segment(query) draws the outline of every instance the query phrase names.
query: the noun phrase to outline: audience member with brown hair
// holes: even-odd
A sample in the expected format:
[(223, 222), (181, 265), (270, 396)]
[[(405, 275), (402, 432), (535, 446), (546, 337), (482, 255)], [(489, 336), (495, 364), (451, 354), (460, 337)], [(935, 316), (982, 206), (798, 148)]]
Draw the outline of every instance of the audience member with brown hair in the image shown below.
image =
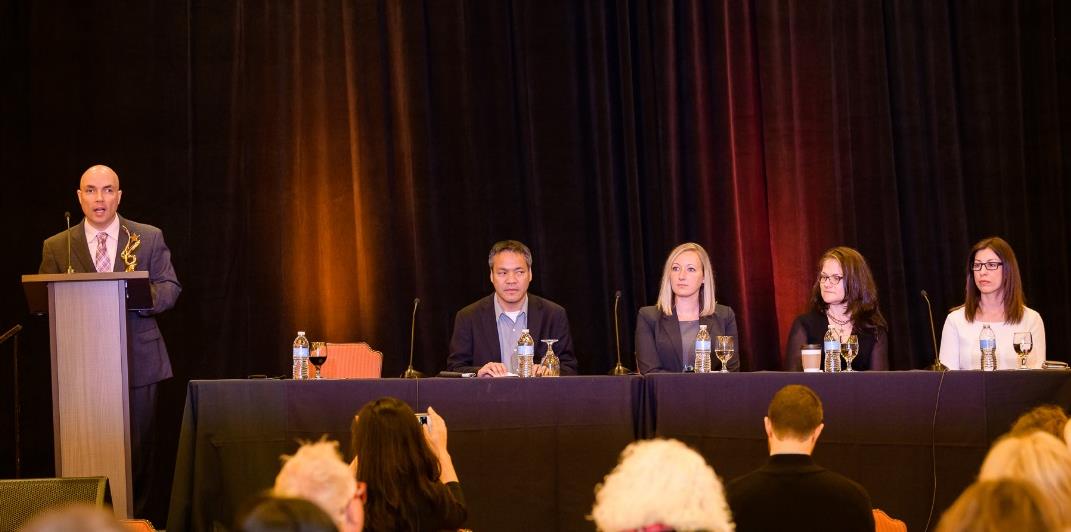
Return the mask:
[(338, 530), (334, 520), (316, 504), (306, 499), (279, 497), (266, 493), (254, 497), (245, 503), (239, 512), (235, 522), (235, 529), (241, 532), (337, 532)]
[(366, 487), (356, 481), (352, 471), (339, 454), (337, 442), (323, 441), (303, 444), (293, 456), (283, 456), (285, 462), (276, 478), (272, 492), (277, 497), (301, 498), (313, 502), (332, 518), (339, 530), (343, 532), (357, 532), (362, 529), (364, 517), (363, 504)]
[(421, 425), (413, 412), (405, 402), (388, 396), (366, 403), (358, 413), (352, 432), (352, 444), (355, 457), (357, 479), (367, 485), (368, 494), (365, 506), (365, 529), (372, 531), (423, 531), (460, 528), (467, 518), (464, 496), (447, 447), (447, 428), (444, 420), (432, 407), (428, 408), (426, 425)]
[(797, 530), (825, 530), (873, 532), (875, 525), (869, 495), (860, 484), (817, 465), (811, 456), (824, 425), (822, 403), (813, 390), (803, 385), (789, 385), (778, 391), (771, 402), (764, 423), (771, 456), (765, 466), (729, 483), (727, 487), (728, 500), (738, 531)]
[(1046, 532), (1059, 530), (1056, 512), (1051, 503), (1032, 483), (1022, 480), (1005, 478), (996, 480), (980, 481), (968, 487), (948, 510), (942, 515), (935, 532)]
[(699, 454), (677, 440), (656, 439), (633, 442), (621, 453), (620, 462), (596, 489), (596, 499), (591, 516), (599, 530), (611, 532), (627, 530), (704, 530), (712, 532), (732, 532), (733, 526), (721, 483), (714, 471)]
[(19, 528), (19, 532), (126, 532), (123, 526), (109, 510), (85, 504), (70, 504), (57, 507), (40, 514)]
[(1049, 433), (1060, 439), (1064, 437), (1064, 430), (1069, 418), (1061, 407), (1052, 404), (1038, 406), (1019, 417), (1013, 425), (1010, 432), (1011, 435), (1023, 435), (1038, 430)]
[(1007, 478), (1024, 480), (1036, 486), (1043, 497), (1049, 500), (1057, 512), (1058, 524), (1062, 527), (1071, 527), (1071, 453), (1066, 444), (1050, 434), (1039, 431), (1034, 431), (1027, 434), (1018, 436), (1005, 436), (994, 444), (982, 465), (979, 475), (979, 480), (994, 480)]

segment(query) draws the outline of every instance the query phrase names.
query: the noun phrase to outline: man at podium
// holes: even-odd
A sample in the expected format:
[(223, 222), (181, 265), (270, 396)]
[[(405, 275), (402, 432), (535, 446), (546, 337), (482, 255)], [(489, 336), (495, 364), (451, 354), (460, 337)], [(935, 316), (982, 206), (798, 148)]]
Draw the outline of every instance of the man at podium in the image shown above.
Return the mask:
[[(120, 217), (117, 213), (122, 194), (117, 174), (107, 166), (97, 165), (87, 169), (81, 177), (77, 196), (85, 217), (81, 223), (44, 241), (39, 273), (63, 273), (120, 272), (125, 270), (128, 262), (136, 262), (135, 269), (149, 272), (153, 306), (151, 310), (129, 311), (127, 315), (130, 424), (133, 475), (135, 498), (135, 515), (143, 515), (148, 496), (154, 488), (152, 480), (153, 445), (151, 441), (157, 396), (156, 383), (173, 376), (165, 344), (154, 316), (173, 307), (182, 289), (171, 262), (170, 253), (160, 229)], [(121, 251), (133, 248), (125, 259)]]

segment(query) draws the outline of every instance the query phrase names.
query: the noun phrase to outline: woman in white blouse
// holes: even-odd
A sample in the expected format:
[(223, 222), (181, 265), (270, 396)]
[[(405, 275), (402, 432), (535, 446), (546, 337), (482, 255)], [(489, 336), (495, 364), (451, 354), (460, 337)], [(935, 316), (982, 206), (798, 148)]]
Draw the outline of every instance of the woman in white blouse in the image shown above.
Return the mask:
[(1015, 332), (1028, 332), (1032, 334), (1033, 347), (1027, 360), (1028, 368), (1041, 368), (1046, 355), (1044, 326), (1040, 314), (1026, 306), (1018, 264), (1011, 246), (1000, 237), (991, 237), (982, 240), (973, 246), (968, 256), (964, 305), (952, 310), (946, 319), (942, 334), (940, 353), (940, 361), (950, 369), (980, 369), (979, 337), (984, 325), (988, 324), (995, 333), (997, 349), (997, 369), (1013, 369), (1018, 367), (1018, 358), (1013, 345), (1013, 337)]

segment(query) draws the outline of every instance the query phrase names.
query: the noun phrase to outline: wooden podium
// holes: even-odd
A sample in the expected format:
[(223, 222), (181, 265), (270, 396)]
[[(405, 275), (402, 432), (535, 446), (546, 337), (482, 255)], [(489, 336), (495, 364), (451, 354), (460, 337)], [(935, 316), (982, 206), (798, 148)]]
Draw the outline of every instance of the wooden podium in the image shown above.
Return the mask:
[(22, 280), (31, 312), (49, 314), (56, 473), (58, 477), (106, 476), (110, 482), (115, 513), (120, 518), (131, 517), (133, 505), (127, 357), (127, 310), (152, 308), (148, 271), (25, 275)]

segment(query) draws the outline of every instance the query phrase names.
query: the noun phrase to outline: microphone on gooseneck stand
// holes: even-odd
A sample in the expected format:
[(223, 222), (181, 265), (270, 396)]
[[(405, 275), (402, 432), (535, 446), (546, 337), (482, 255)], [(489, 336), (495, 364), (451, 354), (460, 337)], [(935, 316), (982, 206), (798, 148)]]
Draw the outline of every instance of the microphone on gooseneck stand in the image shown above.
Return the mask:
[(75, 273), (72, 265), (70, 226), (70, 216), (71, 216), (69, 211), (65, 211), (64, 215), (65, 215), (67, 229), (66, 233), (67, 247), (67, 273), (70, 274)]
[(615, 291), (614, 312), (615, 337), (616, 345), (617, 364), (610, 372), (611, 375), (628, 375), (631, 371), (623, 366), (621, 362), (619, 326), (618, 313), (618, 308), (621, 297), (621, 290)]
[(411, 327), (411, 336), (409, 360), (408, 367), (401, 377), (408, 379), (414, 379), (423, 377), (423, 374), (413, 368), (414, 345), (415, 335), (415, 316), (420, 300), (419, 298), (415, 298), (413, 304)]
[(939, 351), (937, 345), (934, 323), (932, 312), (932, 307), (926, 290), (924, 288), (921, 292), (922, 297), (925, 299), (928, 309), (929, 324), (931, 329), (931, 335), (934, 351), (934, 363), (927, 368), (928, 370), (935, 371), (947, 371), (949, 368), (940, 362), (939, 357)]

